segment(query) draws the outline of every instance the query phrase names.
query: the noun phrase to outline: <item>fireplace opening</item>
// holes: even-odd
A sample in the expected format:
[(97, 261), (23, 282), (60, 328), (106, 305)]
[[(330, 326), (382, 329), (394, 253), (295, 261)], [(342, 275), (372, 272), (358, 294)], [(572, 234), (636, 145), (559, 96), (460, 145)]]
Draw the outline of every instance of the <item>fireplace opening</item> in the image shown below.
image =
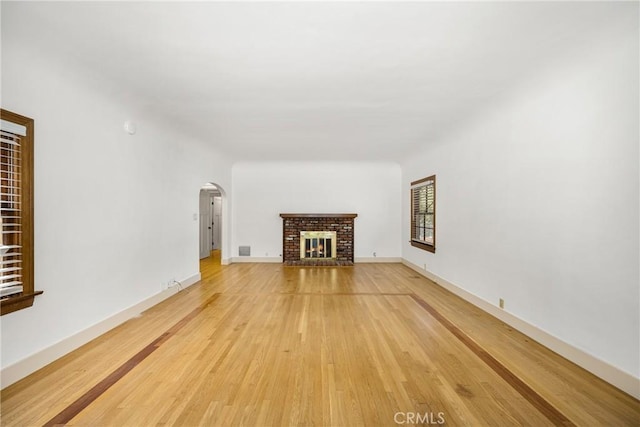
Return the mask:
[(300, 259), (336, 259), (336, 231), (300, 231)]

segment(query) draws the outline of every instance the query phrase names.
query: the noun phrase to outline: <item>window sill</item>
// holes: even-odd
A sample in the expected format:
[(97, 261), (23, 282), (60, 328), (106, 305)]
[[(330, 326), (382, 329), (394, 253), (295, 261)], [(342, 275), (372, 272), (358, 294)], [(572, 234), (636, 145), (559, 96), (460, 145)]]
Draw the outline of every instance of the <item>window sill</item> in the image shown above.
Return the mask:
[(435, 253), (435, 246), (418, 241), (411, 240), (410, 242), (412, 246), (433, 253)]
[(35, 298), (35, 296), (39, 295), (43, 293), (43, 291), (37, 291), (32, 293), (26, 294), (19, 296), (10, 298), (0, 301), (0, 315), (4, 315), (32, 306)]

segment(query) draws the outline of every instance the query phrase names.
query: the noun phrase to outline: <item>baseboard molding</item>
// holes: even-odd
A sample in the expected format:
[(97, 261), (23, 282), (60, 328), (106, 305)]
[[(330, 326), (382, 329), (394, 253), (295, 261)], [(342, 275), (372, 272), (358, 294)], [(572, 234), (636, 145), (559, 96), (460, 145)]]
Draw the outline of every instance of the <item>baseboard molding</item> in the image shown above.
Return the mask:
[(231, 263), (282, 263), (283, 261), (281, 257), (253, 257), (244, 256), (240, 257), (231, 257)]
[(398, 257), (355, 257), (354, 259), (354, 263), (400, 263), (402, 262), (402, 258)]
[(640, 379), (574, 346), (502, 309), (421, 267), (402, 258), (402, 263), (437, 284), (514, 328), (553, 351), (625, 392), (640, 400)]
[[(20, 380), (105, 333), (177, 293), (180, 289), (175, 286), (158, 293), (111, 316), (77, 333), (2, 369), (0, 373), (0, 390)], [(201, 280), (201, 274), (198, 273), (179, 281), (183, 290)]]
[(231, 262), (229, 258), (222, 258), (221, 261), (221, 265), (229, 265)]

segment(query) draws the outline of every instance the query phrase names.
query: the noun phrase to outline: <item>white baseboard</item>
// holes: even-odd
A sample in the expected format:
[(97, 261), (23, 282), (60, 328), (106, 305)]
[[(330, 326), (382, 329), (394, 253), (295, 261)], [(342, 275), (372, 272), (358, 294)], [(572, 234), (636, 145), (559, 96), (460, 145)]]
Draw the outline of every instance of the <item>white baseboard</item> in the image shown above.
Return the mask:
[(221, 261), (221, 265), (229, 265), (231, 262), (229, 258), (222, 258)]
[(402, 262), (402, 258), (396, 257), (355, 257), (354, 259), (354, 263), (400, 263)]
[(402, 258), (402, 263), (420, 274), (472, 304), (516, 329), (529, 337), (595, 375), (634, 397), (640, 400), (640, 379), (574, 346), (502, 309), (448, 281)]
[(240, 257), (231, 257), (231, 263), (282, 263), (283, 261), (281, 257), (255, 257), (244, 256)]
[[(177, 293), (180, 289), (176, 286), (162, 291), (107, 318), (77, 333), (2, 369), (0, 373), (0, 390), (16, 382), (96, 338)], [(180, 281), (183, 289), (188, 287), (200, 281), (201, 273), (197, 273)]]

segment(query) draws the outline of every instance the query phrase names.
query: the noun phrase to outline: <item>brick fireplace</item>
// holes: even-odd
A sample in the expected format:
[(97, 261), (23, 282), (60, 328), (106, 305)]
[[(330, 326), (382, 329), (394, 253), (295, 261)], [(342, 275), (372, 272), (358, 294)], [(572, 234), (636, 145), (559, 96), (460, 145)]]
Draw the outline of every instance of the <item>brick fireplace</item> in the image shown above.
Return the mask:
[[(307, 214), (281, 213), (280, 215), (283, 219), (283, 262), (288, 265), (353, 265), (354, 255), (354, 220), (358, 214), (350, 213), (311, 213)], [(331, 235), (335, 235), (335, 241), (331, 241)], [(329, 250), (330, 246), (335, 249)]]

